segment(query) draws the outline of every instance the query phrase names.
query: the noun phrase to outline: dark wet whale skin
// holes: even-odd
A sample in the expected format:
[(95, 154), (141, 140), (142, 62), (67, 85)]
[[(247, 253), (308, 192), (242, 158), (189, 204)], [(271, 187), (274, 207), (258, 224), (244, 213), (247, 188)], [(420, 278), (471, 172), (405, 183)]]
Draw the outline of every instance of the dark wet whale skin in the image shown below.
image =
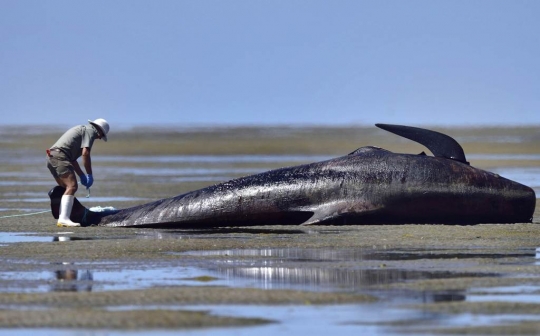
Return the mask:
[(531, 222), (536, 202), (535, 193), (531, 188), (488, 172), (451, 159), (421, 155), (399, 154), (375, 147), (363, 147), (348, 155), (325, 161), (274, 170), (225, 182), (169, 198), (121, 210), (113, 214), (92, 213), (80, 205), (75, 207), (71, 219), (80, 221), (84, 218), (84, 225), (131, 227), (175, 228), (260, 225), (359, 224), (391, 224), (414, 223), (457, 224)]

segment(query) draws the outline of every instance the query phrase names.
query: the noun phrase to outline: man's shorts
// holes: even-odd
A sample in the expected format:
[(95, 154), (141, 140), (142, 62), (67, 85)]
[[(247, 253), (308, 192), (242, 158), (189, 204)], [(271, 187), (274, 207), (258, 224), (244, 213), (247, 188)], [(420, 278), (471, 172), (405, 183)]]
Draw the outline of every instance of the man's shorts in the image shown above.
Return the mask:
[(58, 178), (68, 173), (74, 173), (74, 168), (70, 161), (67, 158), (63, 152), (59, 151), (51, 151), (51, 156), (47, 156), (47, 167), (50, 171), (54, 178)]

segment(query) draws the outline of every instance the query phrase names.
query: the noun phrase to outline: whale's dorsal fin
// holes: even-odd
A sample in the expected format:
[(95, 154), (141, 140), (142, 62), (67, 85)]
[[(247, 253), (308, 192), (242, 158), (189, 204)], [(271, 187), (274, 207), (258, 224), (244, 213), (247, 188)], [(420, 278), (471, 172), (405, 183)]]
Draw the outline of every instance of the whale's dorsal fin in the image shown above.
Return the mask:
[(436, 157), (442, 157), (455, 160), (466, 164), (470, 164), (466, 160), (464, 152), (462, 148), (456, 140), (449, 136), (435, 131), (415, 127), (398, 125), (384, 124), (374, 124), (378, 127), (421, 144), (428, 148)]

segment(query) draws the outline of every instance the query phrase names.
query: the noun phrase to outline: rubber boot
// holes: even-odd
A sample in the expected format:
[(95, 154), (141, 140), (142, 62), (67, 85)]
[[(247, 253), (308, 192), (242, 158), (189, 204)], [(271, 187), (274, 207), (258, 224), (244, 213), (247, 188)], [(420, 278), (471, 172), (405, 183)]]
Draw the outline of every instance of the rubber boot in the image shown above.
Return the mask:
[(72, 222), (70, 219), (71, 212), (73, 207), (74, 200), (74, 196), (72, 195), (63, 195), (61, 199), (60, 210), (60, 212), (57, 224), (58, 227), (78, 227), (81, 225), (78, 223)]

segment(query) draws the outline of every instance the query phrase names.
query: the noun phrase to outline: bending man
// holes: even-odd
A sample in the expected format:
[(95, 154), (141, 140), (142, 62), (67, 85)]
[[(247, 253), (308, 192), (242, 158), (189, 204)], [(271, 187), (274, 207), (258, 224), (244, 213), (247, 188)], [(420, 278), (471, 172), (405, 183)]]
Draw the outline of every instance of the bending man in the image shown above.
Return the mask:
[[(76, 126), (66, 131), (52, 147), (47, 150), (47, 166), (58, 184), (60, 186), (65, 188), (65, 192), (62, 197), (61, 201), (60, 210), (57, 226), (62, 227), (69, 227), (80, 226), (80, 224), (71, 221), (70, 217), (74, 201), (74, 196), (78, 188), (76, 173), (79, 177), (82, 185), (88, 189), (93, 185), (93, 179), (90, 152), (95, 139), (102, 139), (107, 142), (107, 135), (109, 131), (109, 125), (107, 121), (101, 118), (93, 121), (89, 120), (89, 124)], [(82, 162), (86, 175), (82, 170), (77, 161), (82, 155)]]

